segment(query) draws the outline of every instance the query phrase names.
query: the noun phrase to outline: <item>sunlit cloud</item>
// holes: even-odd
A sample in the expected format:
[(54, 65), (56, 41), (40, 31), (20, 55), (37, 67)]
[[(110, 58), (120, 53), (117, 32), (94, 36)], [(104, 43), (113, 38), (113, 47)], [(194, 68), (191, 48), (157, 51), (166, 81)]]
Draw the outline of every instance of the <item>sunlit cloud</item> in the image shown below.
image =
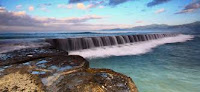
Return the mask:
[(156, 9), (155, 13), (158, 14), (162, 13), (166, 11), (164, 8), (162, 8), (157, 10)]
[(99, 6), (100, 3), (93, 3), (86, 5), (83, 3), (79, 3), (75, 4), (58, 4), (57, 7), (60, 8), (70, 9), (75, 8), (82, 10), (88, 10), (86, 9), (97, 8), (95, 7)]
[(18, 16), (25, 16), (26, 14), (26, 12), (24, 11), (20, 11), (16, 12), (13, 12), (13, 15)]
[(84, 9), (82, 10), (86, 9), (86, 6), (82, 3), (77, 3), (77, 8), (80, 9)]
[(29, 6), (28, 10), (29, 8), (29, 11), (33, 11), (34, 10), (34, 6)]

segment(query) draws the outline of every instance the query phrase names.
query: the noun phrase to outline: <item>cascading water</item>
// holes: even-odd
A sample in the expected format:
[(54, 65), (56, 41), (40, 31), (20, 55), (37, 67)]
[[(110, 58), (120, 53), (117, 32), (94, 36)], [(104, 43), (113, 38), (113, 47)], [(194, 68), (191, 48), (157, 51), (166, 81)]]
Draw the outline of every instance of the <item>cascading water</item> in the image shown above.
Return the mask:
[(144, 35), (130, 35), (116, 36), (112, 36), (96, 37), (91, 37), (75, 38), (58, 39), (47, 39), (46, 41), (50, 43), (50, 44), (56, 48), (61, 49), (67, 51), (73, 51), (77, 50), (88, 49), (98, 47), (107, 46), (111, 46), (121, 44), (132, 43), (142, 41), (146, 41), (150, 40), (157, 39), (165, 37), (170, 37), (178, 35), (176, 34), (146, 34)]

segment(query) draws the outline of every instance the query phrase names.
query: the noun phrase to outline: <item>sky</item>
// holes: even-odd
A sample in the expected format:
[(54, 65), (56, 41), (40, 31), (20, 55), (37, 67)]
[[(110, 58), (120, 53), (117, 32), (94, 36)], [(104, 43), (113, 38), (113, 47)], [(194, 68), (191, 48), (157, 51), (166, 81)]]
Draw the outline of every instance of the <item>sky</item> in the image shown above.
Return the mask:
[(137, 26), (142, 26), (154, 24), (159, 24), (176, 25), (190, 23), (197, 21), (200, 21), (200, 0), (0, 0), (0, 32), (62, 32), (85, 31), (92, 31), (105, 29), (124, 28), (129, 28)]

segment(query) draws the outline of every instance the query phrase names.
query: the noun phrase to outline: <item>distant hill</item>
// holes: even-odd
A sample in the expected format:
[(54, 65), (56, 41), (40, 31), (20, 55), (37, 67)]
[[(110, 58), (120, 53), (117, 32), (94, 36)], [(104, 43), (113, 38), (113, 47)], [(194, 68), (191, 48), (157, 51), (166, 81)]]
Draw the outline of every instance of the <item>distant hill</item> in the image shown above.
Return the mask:
[(196, 32), (200, 32), (200, 21), (196, 21), (198, 22), (188, 23), (190, 24), (175, 25), (172, 26), (164, 24), (155, 24), (144, 26), (139, 26), (130, 28), (122, 29), (118, 28), (116, 29), (112, 29), (108, 31), (125, 31), (130, 30), (128, 31), (133, 31), (142, 30), (140, 31), (145, 30), (156, 30), (171, 31), (182, 31), (187, 32), (185, 31), (190, 32), (188, 31)]
[(199, 31), (200, 33), (200, 21), (196, 21), (198, 22), (191, 23), (189, 24), (177, 25), (169, 27), (170, 28), (183, 29), (188, 29), (188, 31)]

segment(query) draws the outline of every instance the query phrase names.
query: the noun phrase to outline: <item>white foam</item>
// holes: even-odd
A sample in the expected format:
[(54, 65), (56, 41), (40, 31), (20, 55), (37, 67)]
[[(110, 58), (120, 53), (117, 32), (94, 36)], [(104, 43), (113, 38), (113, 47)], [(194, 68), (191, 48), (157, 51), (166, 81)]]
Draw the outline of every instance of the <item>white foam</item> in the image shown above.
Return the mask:
[(32, 41), (28, 42), (20, 42), (20, 41), (16, 43), (12, 42), (3, 44), (0, 44), (0, 53), (5, 53), (11, 51), (18, 50), (26, 48), (34, 48), (47, 46), (50, 44), (43, 42), (30, 42)]
[(185, 41), (191, 40), (195, 37), (191, 35), (185, 35), (181, 34), (179, 35), (178, 35), (174, 37), (169, 37), (153, 40), (141, 42), (125, 44), (123, 45), (114, 46), (110, 46), (98, 48), (89, 49), (77, 51), (72, 51), (68, 53), (71, 55), (80, 55), (86, 58), (96, 58), (103, 57), (116, 56), (133, 55), (139, 55), (144, 54), (151, 51), (154, 48), (161, 45), (168, 43), (187, 42)]

